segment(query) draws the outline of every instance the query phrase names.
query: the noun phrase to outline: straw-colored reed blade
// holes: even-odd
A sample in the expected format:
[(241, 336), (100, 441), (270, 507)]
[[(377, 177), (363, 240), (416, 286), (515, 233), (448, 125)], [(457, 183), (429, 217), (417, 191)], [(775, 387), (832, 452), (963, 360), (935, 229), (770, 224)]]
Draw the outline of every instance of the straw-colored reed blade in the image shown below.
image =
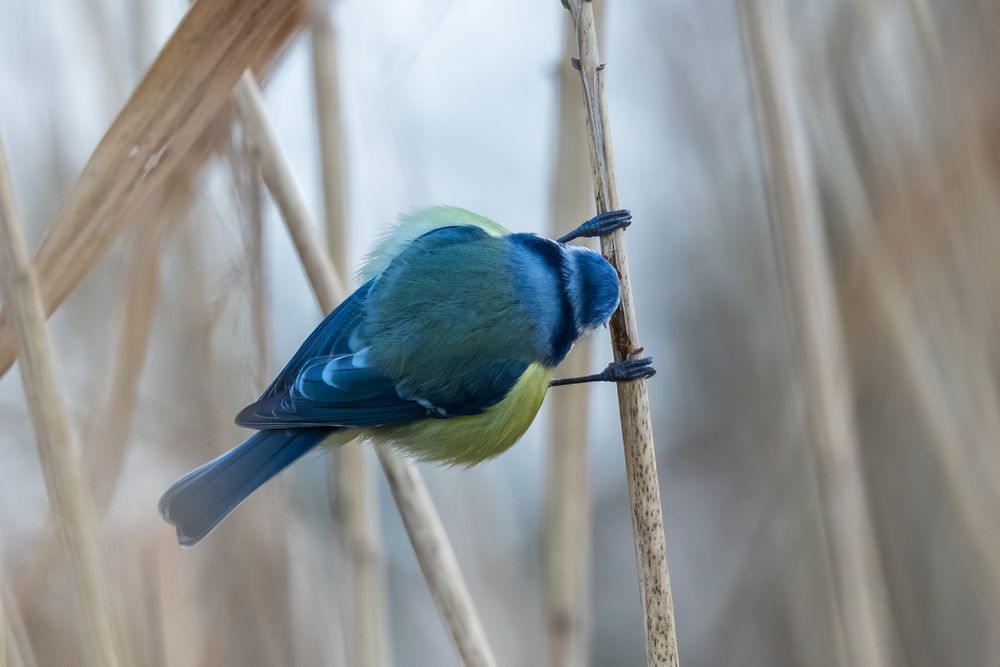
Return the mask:
[(261, 172), (262, 177), (286, 224), (311, 286), (323, 312), (330, 313), (347, 292), (325, 249), (317, 228), (312, 224), (305, 201), (289, 164), (267, 119), (259, 88), (250, 72), (246, 72), (236, 86), (234, 97), (239, 116), (252, 152)]
[(454, 642), (466, 667), (495, 667), (496, 661), (488, 644), (483, 626), (474, 608), (458, 563), (425, 484), (416, 467), (410, 460), (394, 453), (385, 446), (377, 446), (376, 451), (432, 595), (450, 631)]
[(335, 265), (343, 269), (348, 263), (347, 242), (347, 209), (345, 167), (345, 155), (341, 97), (337, 65), (335, 32), (331, 17), (329, 0), (311, 0), (312, 15), (310, 20), (314, 87), (323, 190), (325, 229), (328, 250)]
[[(273, 51), (273, 37), (287, 34), (288, 21), (293, 20), (302, 0), (200, 0), (190, 9), (95, 150), (67, 198), (34, 259), (46, 315), (51, 314), (101, 258), (128, 223), (135, 219), (138, 207), (163, 185), (166, 178), (188, 153), (226, 103), (237, 80), (248, 67), (266, 61), (265, 56)], [(0, 318), (0, 374), (13, 363), (13, 332), (7, 318)]]
[[(378, 518), (378, 501), (372, 473), (363, 446), (350, 442), (330, 457), (331, 498), (341, 510), (343, 543), (346, 547), (353, 613), (346, 620), (353, 631), (348, 634), (352, 639), (348, 652), (351, 662), (359, 667), (383, 667), (390, 663), (385, 595), (385, 583)], [(340, 278), (345, 285), (349, 279), (345, 272), (348, 265), (348, 229), (345, 174), (344, 134), (335, 32), (329, 0), (312, 0), (310, 21), (313, 78), (323, 191), (326, 246), (334, 265), (341, 270)]]
[[(548, 665), (570, 667), (587, 664), (590, 616), (590, 516), (588, 430), (590, 387), (586, 384), (564, 386), (550, 393), (546, 400), (549, 410), (549, 446), (547, 458), (545, 537), (545, 600), (548, 641)], [(576, 33), (572, 26), (565, 25), (558, 80), (558, 108), (551, 196), (551, 237), (557, 238), (573, 229), (593, 211), (586, 125), (579, 99), (579, 76), (568, 64), (578, 51)], [(580, 340), (560, 367), (560, 373), (568, 377), (583, 376), (590, 372), (591, 340), (586, 337)], [(599, 14), (605, 3), (599, 2), (595, 8)]]
[(0, 280), (20, 365), (20, 374), (35, 433), (46, 488), (59, 531), (67, 550), (77, 591), (90, 664), (111, 667), (120, 664), (113, 631), (107, 591), (101, 567), (96, 538), (96, 524), (79, 465), (71, 446), (71, 436), (57, 379), (53, 353), (45, 325), (45, 315), (38, 283), (31, 261), (23, 230), (16, 213), (8, 168), (2, 144), (0, 145)]
[(870, 515), (852, 405), (852, 391), (826, 236), (808, 150), (803, 119), (796, 100), (796, 83), (790, 68), (792, 55), (783, 6), (768, 0), (740, 3), (768, 161), (772, 232), (787, 288), (786, 299), (791, 316), (808, 417), (808, 437), (813, 450), (820, 500), (823, 533), (832, 571), (832, 602), (836, 634), (843, 651), (842, 664), (879, 666), (892, 664), (886, 584), (881, 574)]
[(0, 563), (0, 667), (7, 667), (8, 662), (7, 657), (8, 631), (8, 625), (7, 616), (5, 610), (5, 604), (2, 593), (5, 586), (4, 577), (4, 571)]

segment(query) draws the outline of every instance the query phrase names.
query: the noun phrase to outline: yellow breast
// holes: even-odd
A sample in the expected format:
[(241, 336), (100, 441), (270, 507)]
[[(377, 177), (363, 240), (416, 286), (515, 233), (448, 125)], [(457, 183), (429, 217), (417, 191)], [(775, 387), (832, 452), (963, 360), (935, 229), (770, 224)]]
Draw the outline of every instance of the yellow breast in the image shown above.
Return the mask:
[(406, 450), (422, 460), (440, 461), (463, 465), (472, 465), (494, 457), (511, 447), (524, 433), (533, 421), (544, 399), (553, 371), (540, 364), (531, 364), (504, 399), (480, 414), (443, 419), (428, 419), (410, 424), (374, 429), (366, 433), (375, 441), (386, 442)]

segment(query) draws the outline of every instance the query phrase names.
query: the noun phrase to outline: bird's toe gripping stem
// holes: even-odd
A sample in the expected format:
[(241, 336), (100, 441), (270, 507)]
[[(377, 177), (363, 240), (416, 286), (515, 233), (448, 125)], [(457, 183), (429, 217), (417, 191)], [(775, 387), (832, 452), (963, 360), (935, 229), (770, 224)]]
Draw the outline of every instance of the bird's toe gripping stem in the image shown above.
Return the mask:
[(631, 225), (632, 219), (630, 211), (623, 209), (601, 213), (587, 221), (571, 232), (557, 239), (559, 243), (565, 243), (581, 237), (599, 237), (608, 235), (619, 229), (625, 229)]
[(656, 371), (652, 366), (652, 357), (627, 359), (610, 363), (601, 373), (582, 377), (552, 380), (549, 386), (561, 386), (593, 382), (629, 382), (642, 379), (647, 379), (655, 375)]
[(642, 379), (647, 379), (655, 375), (656, 371), (652, 364), (652, 357), (645, 357), (643, 358), (627, 359), (610, 363), (600, 374), (602, 381), (617, 382), (627, 382)]

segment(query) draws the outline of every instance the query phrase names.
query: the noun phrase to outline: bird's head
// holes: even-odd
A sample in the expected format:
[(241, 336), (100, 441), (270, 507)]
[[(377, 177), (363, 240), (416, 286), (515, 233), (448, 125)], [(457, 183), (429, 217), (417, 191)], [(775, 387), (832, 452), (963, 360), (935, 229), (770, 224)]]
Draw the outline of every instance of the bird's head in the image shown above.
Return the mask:
[(572, 307), (574, 322), (581, 331), (593, 329), (607, 322), (619, 305), (620, 297), (618, 274), (612, 265), (598, 253), (586, 247), (574, 246), (566, 246), (567, 293)]

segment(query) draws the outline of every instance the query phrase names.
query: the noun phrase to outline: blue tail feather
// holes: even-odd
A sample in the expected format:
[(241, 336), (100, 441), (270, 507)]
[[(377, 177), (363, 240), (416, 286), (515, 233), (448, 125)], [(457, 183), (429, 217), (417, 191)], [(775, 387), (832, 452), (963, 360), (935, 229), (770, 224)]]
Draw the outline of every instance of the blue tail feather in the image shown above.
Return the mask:
[(179, 543), (183, 546), (190, 546), (198, 542), (255, 490), (330, 435), (332, 429), (319, 428), (315, 429), (288, 429), (260, 431), (232, 450), (196, 469), (173, 484), (162, 497), (159, 503), (159, 512), (167, 522), (175, 526)]

